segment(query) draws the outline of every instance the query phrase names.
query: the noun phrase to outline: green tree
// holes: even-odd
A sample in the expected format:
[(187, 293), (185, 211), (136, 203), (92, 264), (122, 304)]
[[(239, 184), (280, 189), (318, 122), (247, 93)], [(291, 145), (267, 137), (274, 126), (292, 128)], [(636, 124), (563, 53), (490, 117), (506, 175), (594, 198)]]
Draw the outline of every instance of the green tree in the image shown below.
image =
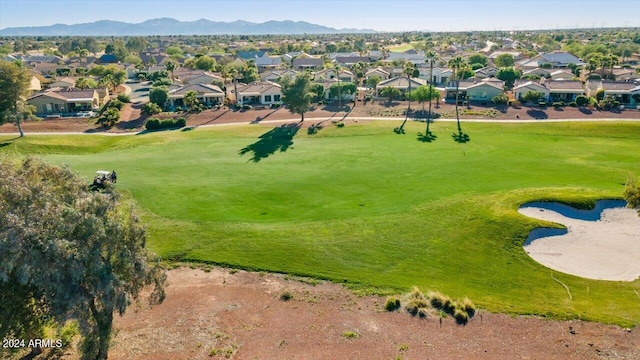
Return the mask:
[(411, 92), (410, 97), (414, 100), (422, 104), (422, 109), (424, 112), (424, 103), (433, 99), (437, 99), (440, 95), (439, 91), (434, 88), (430, 85), (429, 86), (423, 85), (416, 89)]
[(183, 51), (180, 47), (176, 46), (170, 46), (166, 48), (165, 53), (169, 55), (170, 56), (181, 56), (183, 55)]
[(499, 68), (508, 67), (514, 66), (515, 63), (512, 55), (507, 53), (505, 53), (498, 55), (494, 60), (494, 65)]
[(171, 81), (173, 84), (174, 76), (174, 72), (177, 67), (177, 64), (173, 61), (168, 61), (165, 66), (167, 71), (169, 71), (171, 75)]
[(96, 122), (106, 128), (110, 128), (114, 126), (120, 119), (120, 112), (118, 108), (114, 107), (110, 107), (104, 111), (100, 116)]
[(246, 84), (254, 82), (259, 78), (257, 68), (255, 62), (252, 60), (248, 60), (243, 66), (240, 72), (241, 78), (239, 81)]
[(138, 54), (147, 49), (148, 43), (143, 37), (129, 37), (126, 42), (125, 46), (128, 51), (135, 54)]
[(521, 78), (522, 72), (518, 70), (513, 67), (503, 67), (505, 68), (500, 68), (496, 74), (496, 78), (505, 81), (505, 88), (510, 89), (513, 87), (515, 80)]
[(315, 95), (311, 90), (311, 75), (305, 72), (297, 75), (293, 81), (288, 75), (280, 79), (280, 84), (282, 88), (282, 102), (288, 106), (290, 113), (296, 113), (301, 115), (301, 121), (304, 121), (304, 114), (311, 109), (311, 102)]
[(0, 124), (7, 122), (14, 122), (17, 126), (21, 137), (25, 137), (22, 127), (22, 121), (30, 116), (31, 108), (26, 103), (26, 99), (30, 92), (29, 88), (32, 77), (27, 70), (11, 62), (0, 60)]
[(141, 111), (144, 114), (149, 115), (153, 115), (158, 114), (162, 112), (162, 108), (156, 104), (152, 102), (149, 102), (144, 105)]
[(187, 91), (183, 99), (183, 101), (185, 105), (190, 111), (194, 111), (198, 106), (200, 103), (197, 97), (197, 92), (193, 91), (189, 90), (191, 91)]
[(140, 57), (136, 55), (132, 54), (128, 54), (123, 60), (124, 63), (127, 64), (139, 65), (142, 64), (142, 61)]
[(149, 96), (150, 102), (151, 102), (157, 105), (162, 108), (163, 108), (169, 98), (168, 91), (166, 87), (153, 87), (150, 91)]
[(163, 301), (166, 275), (157, 262), (151, 263), (152, 257), (145, 248), (146, 236), (132, 202), (121, 202), (117, 193), (109, 186), (102, 192), (90, 192), (85, 181), (69, 169), (51, 166), (35, 158), (21, 159), (3, 159), (0, 163), (0, 222), (0, 256), (3, 260), (0, 270), (0, 281), (6, 286), (7, 279), (16, 279), (18, 286), (23, 287), (22, 294), (29, 295), (29, 289), (38, 293), (33, 299), (43, 301), (42, 307), (59, 325), (68, 320), (77, 320), (83, 338), (80, 348), (84, 359), (107, 359), (115, 311), (122, 315), (131, 303), (138, 300), (140, 292), (146, 285), (155, 285), (149, 301), (156, 303)]
[(629, 175), (626, 184), (624, 194), (624, 199), (626, 200), (628, 208), (633, 208), (638, 210), (640, 216), (640, 178), (635, 178)]
[(374, 76), (369, 77), (366, 81), (366, 83), (367, 87), (372, 88), (372, 89), (376, 87), (378, 83), (380, 83), (382, 79), (379, 77), (374, 75)]
[(614, 78), (613, 74), (613, 70), (614, 66), (619, 64), (621, 62), (620, 61), (619, 57), (614, 54), (610, 53), (606, 55), (604, 59), (605, 59), (604, 64), (606, 64), (610, 69), (610, 78), (612, 79)]
[(380, 91), (380, 95), (388, 98), (388, 102), (390, 103), (395, 99), (399, 98), (401, 95), (401, 91), (394, 87), (389, 86), (382, 88)]
[(94, 79), (82, 77), (77, 80), (76, 79), (75, 87), (81, 89), (85, 89), (96, 88), (99, 86), (98, 85)]
[(529, 91), (523, 95), (523, 100), (527, 102), (530, 102), (535, 103), (541, 100), (544, 96), (544, 94), (540, 92), (533, 91)]
[(483, 67), (486, 67), (488, 64), (488, 59), (485, 55), (478, 53), (470, 55), (467, 61), (470, 64), (480, 64), (482, 68)]

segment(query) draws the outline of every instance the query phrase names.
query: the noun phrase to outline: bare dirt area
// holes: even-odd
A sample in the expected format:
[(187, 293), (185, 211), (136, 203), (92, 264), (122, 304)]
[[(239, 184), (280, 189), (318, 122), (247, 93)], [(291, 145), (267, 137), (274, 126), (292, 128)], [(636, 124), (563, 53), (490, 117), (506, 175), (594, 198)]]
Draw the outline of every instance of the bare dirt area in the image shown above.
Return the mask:
[[(281, 275), (254, 273), (216, 268), (207, 271), (179, 268), (168, 272), (167, 298), (164, 303), (152, 308), (131, 309), (122, 317), (116, 317), (114, 325), (118, 329), (110, 355), (112, 359), (394, 359), (640, 359), (640, 334), (637, 329), (627, 330), (618, 327), (579, 321), (554, 321), (533, 317), (516, 317), (479, 311), (466, 325), (457, 325), (451, 317), (441, 319), (435, 315), (421, 320), (403, 311), (388, 312), (383, 309), (385, 298), (372, 296), (358, 297), (341, 285), (328, 283), (312, 284), (291, 279)], [(280, 298), (286, 291), (293, 296), (288, 302)]]
[[(629, 109), (621, 111), (602, 111), (568, 107), (557, 108), (551, 107), (501, 107), (472, 105), (459, 107), (460, 119), (515, 120), (540, 120), (583, 119), (587, 120), (610, 119), (640, 119), (640, 111)], [(104, 129), (95, 124), (95, 119), (50, 119), (38, 121), (28, 121), (23, 124), (24, 132), (48, 132), (121, 133), (142, 131), (146, 117), (140, 113), (141, 104), (126, 104), (121, 113), (121, 121), (112, 129)], [(178, 113), (160, 114), (158, 118), (167, 118), (183, 116), (187, 118), (187, 126), (195, 126), (236, 123), (246, 123), (259, 124), (277, 120), (299, 120), (300, 115), (291, 113), (284, 107), (273, 109), (265, 107), (248, 110), (234, 110), (224, 107), (216, 110), (207, 110), (196, 114)], [(390, 118), (405, 119), (408, 102), (373, 101), (364, 105), (352, 103), (342, 107), (331, 105), (317, 106), (305, 114), (305, 120), (312, 122), (316, 119), (339, 121), (354, 118), (369, 118), (375, 119)], [(455, 106), (442, 103), (438, 106), (433, 105), (432, 113), (441, 118), (455, 118)], [(5, 124), (0, 127), (0, 133), (17, 133), (17, 127), (12, 124)], [(410, 107), (415, 111), (422, 110), (423, 105), (413, 102)], [(412, 112), (411, 116), (420, 119), (424, 114)]]

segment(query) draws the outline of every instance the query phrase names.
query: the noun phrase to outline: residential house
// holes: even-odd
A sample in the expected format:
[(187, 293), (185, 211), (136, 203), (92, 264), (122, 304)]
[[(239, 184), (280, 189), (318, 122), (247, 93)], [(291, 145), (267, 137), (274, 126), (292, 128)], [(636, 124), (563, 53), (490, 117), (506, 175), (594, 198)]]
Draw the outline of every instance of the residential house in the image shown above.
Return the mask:
[(236, 54), (238, 57), (244, 60), (254, 60), (261, 57), (265, 56), (269, 56), (268, 52), (264, 51), (238, 51)]
[(574, 73), (570, 70), (568, 69), (559, 69), (557, 70), (551, 70), (549, 78), (552, 80), (572, 80), (576, 77)]
[(83, 90), (68, 88), (70, 89), (57, 89), (49, 90), (35, 94), (27, 99), (27, 103), (35, 107), (35, 114), (41, 116), (54, 115), (68, 115), (83, 111), (88, 111), (97, 110), (101, 106), (97, 89), (87, 89)]
[(36, 76), (32, 76), (31, 80), (30, 81), (29, 90), (32, 91), (38, 91), (42, 90), (41, 82), (40, 81)]
[(117, 63), (118, 61), (117, 56), (113, 54), (105, 54), (101, 56), (96, 62), (103, 64)]
[[(504, 81), (493, 78), (487, 78), (483, 80), (460, 80), (457, 87), (459, 100), (464, 99), (472, 102), (489, 103), (492, 99), (494, 97), (503, 93), (504, 85)], [(445, 88), (445, 98), (449, 100), (455, 100), (456, 96), (456, 81), (451, 81)]]
[(171, 60), (171, 59), (168, 55), (160, 53), (141, 53), (139, 56), (143, 63), (145, 64), (166, 65), (167, 62)]
[(184, 98), (188, 91), (196, 92), (197, 98), (201, 104), (210, 105), (218, 105), (224, 103), (225, 94), (218, 86), (214, 85), (197, 83), (183, 85), (182, 86), (176, 85), (171, 86), (168, 91), (169, 95), (169, 102), (172, 107), (184, 106)]
[(259, 73), (264, 72), (268, 70), (273, 70), (278, 68), (282, 66), (282, 58), (279, 56), (270, 56), (265, 53), (265, 55), (261, 57), (255, 58), (255, 63)]
[(613, 97), (623, 105), (627, 107), (636, 107), (640, 105), (640, 103), (633, 97), (640, 94), (640, 83), (628, 81), (591, 80), (587, 80), (586, 89), (587, 96), (594, 97), (599, 90), (604, 89), (605, 96), (611, 96)]
[(286, 69), (288, 70), (278, 70), (268, 71), (260, 75), (261, 81), (278, 82), (281, 77), (288, 76), (292, 78), (292, 79), (296, 77), (298, 73), (297, 71)]
[(567, 103), (574, 101), (578, 95), (584, 95), (584, 89), (581, 81), (567, 80), (548, 80), (543, 78), (539, 80), (516, 80), (513, 90), (514, 98), (521, 101), (525, 94), (530, 91), (538, 92), (543, 94), (543, 100), (549, 102), (557, 102), (561, 101)]
[(238, 103), (245, 105), (263, 105), (280, 104), (282, 103), (281, 99), (282, 95), (281, 86), (275, 83), (266, 81), (268, 82), (257, 82), (246, 84), (237, 83), (237, 86), (229, 86), (227, 87), (230, 98), (233, 98), (234, 87), (237, 87), (238, 97)]
[(370, 60), (371, 61), (376, 61), (381, 60), (384, 56), (384, 55), (383, 51), (377, 50), (370, 50), (368, 53), (368, 57)]
[(508, 54), (512, 56), (515, 62), (523, 59), (523, 57), (522, 52), (514, 50), (497, 50), (493, 52), (487, 57), (492, 61), (499, 56), (504, 54)]
[(51, 88), (72, 88), (75, 86), (76, 80), (75, 78), (69, 77), (62, 77), (57, 79), (48, 85)]
[[(313, 74), (314, 80), (318, 82), (324, 81), (336, 78), (336, 71), (333, 69), (324, 69), (319, 71), (318, 71)], [(350, 71), (343, 69), (339, 71), (339, 80), (343, 82), (355, 82), (356, 78), (354, 74)]]
[(522, 60), (516, 63), (516, 67), (523, 69), (537, 68), (543, 66), (551, 66), (551, 68), (566, 68), (570, 66), (568, 65), (582, 66), (586, 64), (574, 55), (570, 53), (559, 51), (555, 52), (538, 55), (530, 59)]
[(355, 101), (357, 93), (351, 94), (346, 93), (336, 94), (331, 97), (331, 88), (334, 84), (338, 84), (338, 81), (335, 79), (322, 79), (319, 81), (314, 81), (314, 83), (323, 85), (324, 89), (324, 99), (331, 101), (338, 101), (340, 97), (344, 101)]
[(409, 53), (397, 52), (390, 52), (388, 57), (383, 61), (391, 63), (395, 61), (404, 62), (410, 62), (416, 65), (426, 64), (426, 59), (425, 55), (423, 51), (419, 51), (418, 53), (413, 54)]
[[(433, 79), (430, 79), (434, 85), (436, 84), (443, 85), (449, 82), (449, 81), (453, 75), (453, 71), (451, 69), (438, 67), (433, 67)], [(420, 74), (419, 78), (429, 81), (429, 77), (431, 73), (431, 68), (420, 68), (419, 70)]]
[(390, 78), (390, 73), (379, 67), (371, 69), (368, 69), (365, 74), (365, 79), (367, 80), (372, 77), (376, 76), (382, 80), (386, 80)]
[(427, 84), (427, 81), (419, 78), (409, 78), (406, 76), (399, 76), (395, 77), (382, 81), (376, 85), (376, 89), (375, 96), (379, 98), (381, 97), (380, 93), (383, 89), (387, 87), (391, 87), (399, 89), (404, 96), (409, 89), (414, 90), (419, 87)]
[(202, 70), (194, 70), (186, 69), (182, 71), (174, 71), (175, 80), (184, 85), (191, 84), (208, 84), (224, 82), (221, 76)]
[(551, 76), (551, 69), (547, 69), (541, 68), (535, 67), (537, 68), (532, 68), (524, 70), (522, 73), (522, 77), (529, 77), (550, 78)]
[(292, 60), (292, 68), (297, 71), (312, 70), (319, 70), (323, 68), (323, 58), (313, 58), (309, 57), (307, 58), (299, 57)]
[(495, 77), (498, 71), (498, 69), (494, 67), (484, 67), (474, 71), (475, 75), (478, 79), (491, 78)]
[(343, 66), (345, 66), (349, 67), (353, 65), (361, 62), (365, 64), (367, 64), (371, 61), (368, 57), (362, 56), (339, 56), (341, 57), (335, 57), (334, 62)]

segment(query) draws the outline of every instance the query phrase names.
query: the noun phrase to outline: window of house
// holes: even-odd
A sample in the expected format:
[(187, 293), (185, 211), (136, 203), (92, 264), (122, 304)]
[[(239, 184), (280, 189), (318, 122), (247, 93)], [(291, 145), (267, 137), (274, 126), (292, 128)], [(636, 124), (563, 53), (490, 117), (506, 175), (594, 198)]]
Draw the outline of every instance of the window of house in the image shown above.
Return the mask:
[(280, 97), (282, 96), (278, 95), (274, 95), (274, 100), (275, 102), (279, 102), (280, 101)]
[(264, 101), (267, 102), (271, 102), (272, 100), (272, 96), (270, 95), (265, 95), (264, 97)]

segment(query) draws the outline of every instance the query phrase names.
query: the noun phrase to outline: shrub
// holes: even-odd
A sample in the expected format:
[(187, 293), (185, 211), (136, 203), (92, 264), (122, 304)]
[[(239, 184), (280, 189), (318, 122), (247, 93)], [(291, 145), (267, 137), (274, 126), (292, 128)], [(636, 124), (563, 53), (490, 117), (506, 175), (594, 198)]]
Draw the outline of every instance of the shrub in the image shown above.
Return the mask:
[(564, 102), (560, 101), (556, 101), (558, 102), (554, 102), (553, 101), (552, 106), (557, 107), (561, 107), (565, 105)]
[(341, 121), (339, 123), (338, 121), (335, 125), (336, 127), (341, 128), (345, 126), (345, 123)]
[(405, 306), (406, 311), (410, 313), (410, 314), (414, 316), (418, 316), (422, 318), (426, 317), (428, 312), (429, 304), (426, 299), (422, 298), (416, 298), (414, 297), (409, 300)]
[(388, 297), (385, 304), (384, 308), (388, 311), (394, 311), (400, 308), (401, 303), (399, 298), (395, 297)]
[(575, 101), (576, 105), (581, 107), (587, 105), (589, 102), (589, 98), (583, 95), (580, 95), (576, 97)]
[(356, 331), (347, 331), (343, 332), (342, 336), (348, 339), (356, 339), (360, 336), (359, 335)]
[(447, 313), (453, 313), (454, 305), (449, 297), (439, 292), (431, 292), (427, 295), (432, 306), (437, 309), (445, 311)]
[(245, 105), (247, 104), (241, 106), (242, 110), (250, 110), (251, 108), (251, 106), (249, 105)]
[(577, 102), (573, 101), (574, 102), (570, 102), (568, 105), (572, 107), (578, 107), (578, 106)]
[(459, 324), (463, 325), (467, 323), (469, 318), (468, 314), (464, 311), (462, 309), (456, 308), (453, 314), (454, 319), (455, 319), (457, 324)]
[(150, 103), (145, 104), (142, 109), (142, 113), (148, 115), (153, 115), (158, 114), (162, 112), (162, 108), (158, 105), (154, 103), (148, 102)]
[(509, 101), (508, 96), (504, 94), (501, 94), (494, 96), (491, 101), (495, 104), (498, 105), (504, 105), (508, 103)]
[(288, 291), (284, 291), (280, 296), (280, 300), (284, 301), (288, 301), (293, 299), (293, 295), (292, 293)]
[(186, 119), (183, 117), (175, 119), (160, 120), (153, 118), (147, 120), (144, 127), (148, 130), (158, 130), (162, 129), (181, 128), (186, 126)]
[(114, 107), (110, 107), (105, 111), (101, 114), (97, 121), (97, 123), (98, 123), (104, 127), (109, 128), (113, 127), (119, 120), (120, 118), (120, 114), (118, 109)]
[(130, 97), (127, 95), (123, 94), (119, 94), (116, 99), (123, 103), (130, 103)]
[(123, 103), (123, 102), (117, 99), (113, 99), (115, 100), (111, 100), (107, 105), (108, 108), (115, 108), (119, 110), (121, 110), (124, 104)]
[(467, 313), (468, 317), (470, 318), (474, 316), (476, 311), (474, 303), (468, 298), (465, 297), (458, 305), (458, 307), (462, 310)]

